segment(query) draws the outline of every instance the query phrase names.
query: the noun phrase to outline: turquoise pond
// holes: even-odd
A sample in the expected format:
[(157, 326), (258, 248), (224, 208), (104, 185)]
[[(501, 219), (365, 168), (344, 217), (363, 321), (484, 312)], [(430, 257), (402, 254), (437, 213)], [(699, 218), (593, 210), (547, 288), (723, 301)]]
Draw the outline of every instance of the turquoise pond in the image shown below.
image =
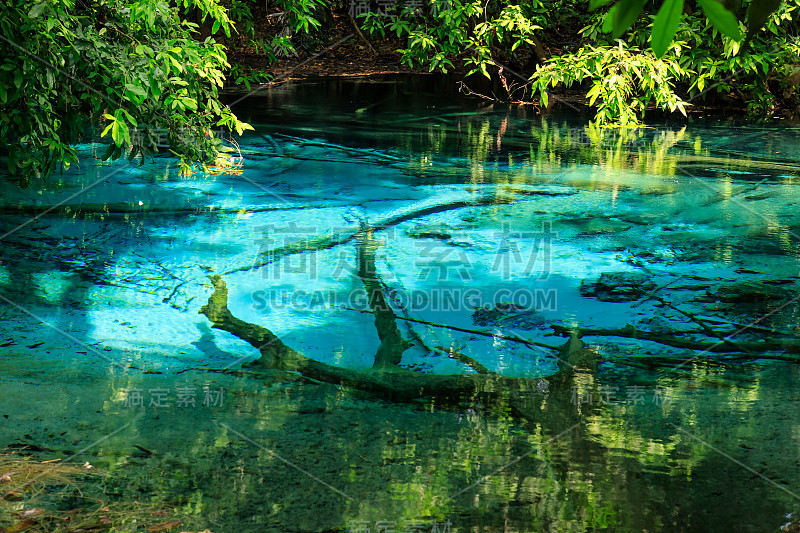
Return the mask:
[[(0, 447), (8, 457), (93, 465), (92, 473), (69, 484), (54, 482), (25, 498), (54, 514), (98, 504), (134, 510), (114, 531), (140, 531), (153, 521), (183, 520), (177, 531), (252, 532), (777, 531), (800, 514), (800, 125), (708, 117), (632, 130), (593, 129), (586, 114), (564, 107), (544, 113), (464, 97), (425, 76), (285, 83), (260, 94), (229, 97), (238, 116), (253, 125), (212, 172), (181, 175), (167, 150), (148, 161), (102, 163), (103, 143), (78, 145), (82, 165), (25, 189), (0, 179)], [(399, 366), (426, 374), (476, 374), (477, 367), (534, 385), (523, 391), (449, 399), (429, 397), (407, 402), (310, 379), (294, 372), (247, 367), (260, 356), (257, 348), (212, 325), (199, 311), (212, 293), (210, 274), (225, 279), (232, 315), (267, 328), (293, 349), (322, 363), (365, 371), (372, 367), (380, 342), (358, 265), (364, 245), (374, 250), (376, 272), (402, 335), (409, 343)], [(599, 362), (563, 375), (558, 328), (578, 328)], [(25, 500), (0, 508), (0, 531), (25, 504)], [(353, 236), (372, 226), (368, 244)], [(51, 520), (48, 531), (74, 531)]]

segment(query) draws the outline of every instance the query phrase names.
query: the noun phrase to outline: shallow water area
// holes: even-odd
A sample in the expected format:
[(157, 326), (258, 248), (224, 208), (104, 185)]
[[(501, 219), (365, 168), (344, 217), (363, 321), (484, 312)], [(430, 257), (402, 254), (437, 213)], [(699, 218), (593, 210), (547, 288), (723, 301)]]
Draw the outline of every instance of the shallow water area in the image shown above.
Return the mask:
[[(237, 140), (224, 167), (184, 177), (165, 153), (146, 163), (94, 161), (106, 149), (100, 142), (80, 145), (81, 166), (26, 190), (0, 180), (0, 447), (44, 460), (87, 462), (104, 475), (46, 503), (63, 512), (89, 501), (148, 501), (175, 512), (187, 531), (616, 531), (774, 531), (800, 513), (800, 338), (800, 208), (800, 128), (787, 124), (709, 120), (620, 131), (587, 127), (586, 116), (486, 104), (444, 91), (426, 76), (285, 84), (237, 102), (234, 112), (256, 128)], [(503, 376), (551, 382), (527, 393), (404, 401), (308, 379), (297, 373), (246, 366), (260, 356), (257, 348), (217, 328), (199, 311), (212, 293), (210, 275), (225, 279), (232, 315), (268, 328), (292, 349), (325, 364), (364, 370), (371, 368), (381, 342), (358, 265), (368, 244), (375, 252), (375, 271), (409, 346), (399, 366), (426, 374), (475, 374), (478, 365)], [(571, 373), (569, 386), (559, 388), (561, 331), (577, 327), (600, 364)]]

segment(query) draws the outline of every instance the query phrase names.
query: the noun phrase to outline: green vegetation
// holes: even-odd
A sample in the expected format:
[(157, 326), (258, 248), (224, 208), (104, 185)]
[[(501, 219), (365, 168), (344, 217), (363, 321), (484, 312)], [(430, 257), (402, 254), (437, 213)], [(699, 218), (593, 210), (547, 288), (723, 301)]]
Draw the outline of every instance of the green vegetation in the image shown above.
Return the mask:
[[(146, 157), (159, 149), (165, 137), (183, 172), (220, 164), (223, 133), (249, 129), (217, 97), (225, 80), (248, 87), (271, 79), (265, 71), (228, 59), (231, 50), (248, 52), (271, 64), (281, 58), (312, 52), (325, 45), (333, 26), (333, 11), (342, 13), (350, 6), (324, 0), (281, 1), (268, 5), (252, 0), (92, 0), (13, 0), (0, 14), (0, 151), (11, 173), (27, 178), (45, 176), (79, 161), (73, 144), (96, 132), (109, 143), (103, 159)], [(572, 87), (584, 91), (595, 108), (597, 125), (638, 125), (647, 109), (655, 108), (686, 114), (687, 106), (709, 98), (733, 98), (746, 104), (750, 113), (767, 116), (778, 106), (793, 108), (799, 104), (796, 89), (800, 81), (799, 0), (741, 3), (700, 0), (696, 6), (679, 0), (666, 0), (659, 6), (639, 0), (622, 0), (612, 5), (605, 0), (578, 1), (544, 2), (540, 0), (502, 1), (425, 0), (421, 9), (401, 1), (389, 12), (374, 10), (358, 17), (369, 38), (400, 39), (399, 58), (406, 65), (444, 73), (456, 67), (500, 82), (509, 101), (537, 99), (546, 107), (554, 94)]]
[(793, 97), (796, 78), (800, 71), (800, 47), (797, 22), (799, 2), (792, 0), (785, 3), (768, 20), (765, 31), (758, 33), (758, 22), (748, 13), (749, 28), (745, 39), (734, 16), (714, 0), (699, 2), (705, 11), (685, 12), (681, 9), (670, 11), (675, 23), (665, 29), (664, 9), (675, 3), (667, 0), (656, 15), (642, 15), (624, 41), (616, 38), (623, 30), (616, 26), (615, 5), (604, 17), (599, 15), (580, 31), (586, 41), (596, 43), (583, 45), (576, 51), (552, 59), (538, 69), (532, 80), (545, 103), (547, 89), (561, 82), (567, 86), (589, 79), (591, 84), (588, 94), (591, 104), (598, 103), (597, 124), (635, 125), (652, 100), (661, 109), (685, 113), (685, 106), (712, 93), (719, 95), (737, 94), (754, 115), (768, 115), (782, 96)]
[(54, 459), (43, 461), (35, 460), (29, 455), (18, 454), (13, 451), (0, 451), (0, 530), (4, 533), (61, 533), (95, 531), (142, 531), (144, 527), (151, 532), (172, 530), (182, 523), (186, 515), (185, 510), (178, 510), (154, 503), (122, 500), (108, 502), (101, 498), (101, 481), (109, 474), (95, 472), (93, 466), (87, 462), (82, 464)]
[[(746, 5), (723, 4), (715, 0), (701, 0), (694, 9), (680, 0), (667, 0), (657, 9), (646, 2), (622, 0), (609, 8), (606, 0), (591, 0), (590, 7), (596, 10), (587, 15), (584, 2), (543, 2), (539, 0), (512, 3), (451, 0), (446, 7), (434, 7), (427, 15), (405, 8), (396, 15), (364, 14), (364, 28), (372, 35), (383, 36), (388, 29), (407, 38), (407, 47), (401, 50), (405, 63), (446, 71), (457, 57), (473, 72), (489, 77), (498, 75), (511, 100), (516, 98), (521, 85), (508, 85), (505, 65), (511, 65), (525, 72), (535, 70), (524, 88), (539, 96), (542, 106), (549, 104), (549, 90), (581, 84), (597, 111), (595, 118), (597, 124), (626, 126), (638, 124), (644, 111), (651, 106), (685, 114), (687, 104), (712, 92), (722, 95), (733, 93), (744, 100), (752, 113), (769, 114), (781, 98), (796, 103), (795, 89), (800, 75), (800, 44), (798, 40), (798, 0), (789, 0), (781, 5), (757, 2)], [(545, 60), (544, 47), (554, 35), (565, 30), (577, 33), (560, 54)]]
[(229, 67), (223, 47), (211, 39), (199, 40), (192, 36), (198, 25), (181, 18), (180, 12), (199, 9), (203, 19), (213, 20), (214, 28), (230, 33), (233, 27), (225, 9), (214, 0), (183, 0), (181, 10), (163, 1), (98, 0), (89, 6), (70, 0), (55, 2), (16, 0), (0, 14), (0, 27), (3, 37), (0, 43), (0, 142), (7, 151), (9, 171), (27, 176), (41, 176), (78, 162), (72, 144), (84, 137), (89, 127), (103, 126), (102, 135), (112, 141), (103, 158), (146, 156), (156, 147), (158, 135), (168, 135), (171, 148), (186, 169), (193, 162), (213, 161), (219, 149), (219, 141), (211, 129), (217, 126), (240, 132), (247, 128), (218, 99), (218, 89), (223, 85), (223, 71)]

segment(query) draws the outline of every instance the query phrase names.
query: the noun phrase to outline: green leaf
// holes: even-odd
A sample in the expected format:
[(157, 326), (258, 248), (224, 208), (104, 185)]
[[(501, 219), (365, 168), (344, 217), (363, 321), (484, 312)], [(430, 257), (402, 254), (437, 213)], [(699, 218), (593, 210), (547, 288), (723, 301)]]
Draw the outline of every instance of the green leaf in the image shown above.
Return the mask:
[(155, 79), (152, 75), (148, 75), (149, 84), (150, 90), (153, 95), (156, 99), (160, 99), (162, 93), (161, 84), (157, 83)]
[(613, 18), (613, 23), (612, 36), (616, 39), (622, 36), (633, 24), (639, 17), (647, 0), (621, 0), (614, 7), (616, 8)]
[(38, 18), (47, 6), (47, 3), (44, 1), (40, 1), (39, 3), (35, 4), (28, 14), (28, 17), (32, 19)]
[(651, 36), (651, 46), (657, 58), (662, 57), (667, 50), (676, 32), (681, 20), (684, 4), (684, 0), (665, 0), (658, 12), (654, 21)]
[(121, 145), (124, 138), (121, 132), (120, 122), (115, 120), (111, 125), (111, 135), (118, 148)]
[(191, 98), (183, 98), (182, 101), (185, 107), (191, 110), (196, 111), (197, 109), (197, 101)]
[(589, 105), (594, 105), (594, 103), (600, 94), (602, 89), (601, 85), (595, 83), (592, 87), (587, 93), (586, 96), (590, 98)]
[(127, 110), (123, 109), (122, 108), (122, 112), (124, 115), (128, 120), (134, 127), (138, 127), (138, 124), (136, 120), (130, 114)]
[(770, 17), (780, 6), (781, 0), (752, 0), (747, 11), (747, 40), (751, 39), (753, 35), (759, 31)]
[(130, 92), (139, 96), (146, 96), (146, 92), (143, 87), (133, 84), (125, 84), (125, 89)]
[(733, 13), (724, 7), (723, 3), (717, 0), (698, 0), (698, 1), (710, 23), (722, 34), (734, 40), (739, 41), (743, 38), (740, 30), (738, 21)]
[(172, 64), (174, 66), (178, 73), (183, 72), (183, 68), (181, 64), (173, 57), (171, 56), (167, 56)]
[(619, 4), (615, 4), (608, 12), (605, 17), (601, 30), (605, 33), (611, 32), (613, 27), (613, 22), (616, 12), (619, 8)]
[(110, 144), (105, 152), (102, 157), (101, 156), (102, 161), (106, 161), (111, 157), (114, 152), (116, 148), (116, 144)]
[(213, 25), (212, 28), (211, 33), (212, 35), (216, 34), (219, 29), (221, 25), (221, 21), (220, 20), (216, 20)]

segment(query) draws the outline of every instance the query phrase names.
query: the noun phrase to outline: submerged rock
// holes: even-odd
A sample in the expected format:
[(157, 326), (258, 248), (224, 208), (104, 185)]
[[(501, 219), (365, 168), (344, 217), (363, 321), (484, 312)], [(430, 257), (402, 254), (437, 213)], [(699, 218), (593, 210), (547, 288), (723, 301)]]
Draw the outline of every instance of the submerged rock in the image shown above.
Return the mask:
[(630, 214), (621, 215), (617, 217), (623, 221), (638, 225), (649, 226), (653, 225), (659, 222), (664, 218), (663, 215), (647, 213), (632, 213)]
[(480, 307), (475, 310), (472, 315), (473, 324), (480, 326), (487, 326), (494, 325), (506, 314), (503, 310), (497, 306), (487, 308), (485, 307)]
[(631, 224), (614, 218), (600, 217), (583, 217), (581, 218), (567, 219), (563, 221), (577, 227), (580, 234), (592, 235), (616, 233), (625, 231), (631, 228)]
[(517, 306), (513, 304), (500, 302), (491, 307), (481, 307), (476, 309), (472, 314), (473, 324), (480, 326), (488, 326), (503, 327), (527, 330), (539, 328), (545, 324), (544, 318), (534, 310), (529, 309)]
[(582, 282), (579, 290), (584, 297), (594, 297), (602, 301), (615, 302), (636, 301), (647, 292), (655, 288), (655, 283), (645, 274), (634, 272), (613, 272), (609, 273), (602, 273), (597, 282), (593, 283)]
[(730, 303), (754, 303), (781, 300), (790, 296), (793, 292), (786, 288), (762, 281), (744, 281), (727, 284), (724, 284), (707, 290), (708, 297), (714, 300)]

